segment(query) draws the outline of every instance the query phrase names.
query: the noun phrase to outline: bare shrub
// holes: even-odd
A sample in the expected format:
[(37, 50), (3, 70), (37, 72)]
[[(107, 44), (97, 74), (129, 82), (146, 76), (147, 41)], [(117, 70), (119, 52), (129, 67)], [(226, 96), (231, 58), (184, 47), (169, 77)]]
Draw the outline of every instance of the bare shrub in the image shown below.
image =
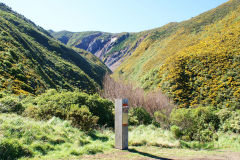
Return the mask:
[[(144, 91), (142, 88), (136, 87), (131, 83), (125, 83), (122, 81), (116, 81), (108, 75), (106, 75), (104, 79), (103, 86), (103, 90), (101, 94), (104, 98), (107, 98), (113, 101), (117, 98), (127, 98), (129, 101), (129, 105), (132, 107), (142, 107), (146, 109), (153, 117), (156, 110), (166, 117), (170, 117), (170, 114), (173, 108), (173, 104), (171, 103), (169, 98), (164, 95), (160, 90), (158, 91), (154, 91), (146, 93)], [(157, 118), (160, 119), (162, 118)]]

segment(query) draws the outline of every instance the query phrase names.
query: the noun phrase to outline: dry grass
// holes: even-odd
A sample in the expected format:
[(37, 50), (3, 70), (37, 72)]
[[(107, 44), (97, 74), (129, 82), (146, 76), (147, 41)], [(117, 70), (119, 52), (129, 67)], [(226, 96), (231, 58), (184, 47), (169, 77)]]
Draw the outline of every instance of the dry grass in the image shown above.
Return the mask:
[(159, 111), (165, 114), (166, 115), (170, 115), (171, 112), (173, 108), (173, 104), (171, 103), (169, 98), (164, 95), (161, 91), (154, 91), (146, 93), (144, 91), (142, 88), (136, 87), (131, 83), (126, 84), (122, 81), (116, 81), (108, 75), (106, 75), (104, 79), (102, 96), (109, 99), (113, 100), (117, 98), (127, 98), (129, 101), (129, 105), (132, 107), (143, 107), (153, 116), (154, 112)]

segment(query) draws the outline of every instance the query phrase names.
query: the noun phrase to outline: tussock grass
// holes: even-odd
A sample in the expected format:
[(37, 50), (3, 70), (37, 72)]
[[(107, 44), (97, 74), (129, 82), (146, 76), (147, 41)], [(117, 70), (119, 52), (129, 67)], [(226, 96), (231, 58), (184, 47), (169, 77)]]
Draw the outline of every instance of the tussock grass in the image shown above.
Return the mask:
[(215, 148), (224, 149), (232, 149), (240, 151), (240, 135), (235, 133), (230, 132), (226, 133), (220, 132), (218, 134), (218, 140), (214, 142), (214, 146)]

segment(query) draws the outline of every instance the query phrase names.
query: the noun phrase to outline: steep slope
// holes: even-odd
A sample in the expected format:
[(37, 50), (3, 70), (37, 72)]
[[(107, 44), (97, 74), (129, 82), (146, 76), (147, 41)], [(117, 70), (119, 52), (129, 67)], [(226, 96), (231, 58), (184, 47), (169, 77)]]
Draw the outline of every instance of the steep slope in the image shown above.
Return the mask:
[(51, 88), (67, 89), (71, 90), (77, 88), (91, 92), (96, 92), (100, 86), (104, 75), (110, 70), (92, 55), (83, 50), (74, 51), (74, 50), (63, 45), (51, 37), (49, 33), (40, 27), (37, 26), (32, 22), (23, 16), (18, 14), (5, 5), (0, 2), (0, 79), (0, 90), (8, 90), (17, 94), (24, 93), (30, 93), (37, 94), (42, 92), (46, 89)]
[(123, 62), (114, 73), (115, 77), (121, 76), (136, 81), (147, 90), (156, 88), (158, 86), (173, 99), (175, 103), (182, 107), (186, 107), (198, 105), (212, 105), (221, 107), (225, 106), (240, 107), (240, 61), (239, 57), (240, 51), (240, 43), (239, 39), (240, 27), (240, 0), (231, 0), (226, 3), (216, 8), (191, 19), (180, 23), (171, 23), (158, 29), (152, 30), (149, 34), (126, 61)]
[(140, 33), (121, 33), (115, 34), (96, 31), (82, 32), (73, 33), (75, 32), (62, 31), (58, 32), (49, 31), (50, 34), (57, 39), (63, 43), (71, 47), (74, 47), (86, 50), (92, 53), (104, 61), (105, 64), (113, 70), (119, 66), (125, 59), (127, 57), (133, 52), (134, 52), (138, 45), (143, 41), (147, 34), (147, 33), (144, 32)]

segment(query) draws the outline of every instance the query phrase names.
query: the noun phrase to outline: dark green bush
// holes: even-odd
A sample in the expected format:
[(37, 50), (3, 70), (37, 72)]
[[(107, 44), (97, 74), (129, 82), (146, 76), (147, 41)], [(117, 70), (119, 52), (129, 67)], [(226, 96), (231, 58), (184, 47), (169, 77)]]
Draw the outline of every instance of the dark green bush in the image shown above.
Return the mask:
[(166, 115), (168, 114), (165, 114), (161, 111), (156, 111), (154, 114), (154, 118), (156, 122), (160, 124), (160, 128), (161, 127), (165, 129), (169, 129), (170, 125), (170, 120), (168, 116)]
[(1, 139), (0, 142), (0, 160), (13, 160), (23, 157), (30, 157), (32, 156), (32, 152), (26, 148), (21, 144), (20, 144), (18, 140), (8, 139)]
[(55, 105), (44, 105), (39, 107), (33, 106), (28, 106), (25, 111), (25, 116), (26, 116), (40, 120), (45, 119), (43, 120), (48, 120), (52, 118), (52, 117), (56, 117), (60, 118), (64, 120), (70, 120), (72, 121), (72, 125), (83, 130), (87, 131), (94, 128), (97, 124), (99, 117), (95, 116), (94, 117), (87, 106), (83, 106), (79, 107), (77, 104), (73, 104), (65, 108), (63, 108), (54, 104)]
[(216, 114), (216, 110), (212, 107), (199, 107), (197, 108), (191, 108), (187, 109), (183, 108), (184, 109), (178, 109), (174, 110), (171, 114), (171, 121), (172, 125), (175, 125), (180, 128), (180, 133), (181, 131), (182, 135), (180, 138), (187, 141), (191, 140), (192, 141), (194, 140), (203, 142), (207, 142), (212, 141), (215, 137), (215, 132), (218, 130), (219, 126), (219, 120)]
[(0, 100), (0, 112), (3, 113), (19, 113), (19, 114), (23, 112), (24, 111), (24, 107), (23, 106), (19, 101), (18, 99), (10, 96), (7, 96), (1, 99)]
[(72, 124), (77, 127), (83, 130), (89, 131), (90, 130), (94, 128), (97, 124), (99, 117), (95, 116), (93, 116), (91, 112), (89, 110), (87, 106), (81, 106), (80, 109), (78, 105), (71, 105), (70, 109), (67, 114), (67, 119), (72, 121)]
[(132, 125), (139, 125), (143, 124), (146, 125), (151, 124), (153, 119), (149, 113), (142, 107), (138, 107), (134, 108), (131, 108), (129, 111), (129, 124)]
[(25, 110), (23, 114), (25, 116), (29, 116), (27, 117), (33, 118), (38, 120), (42, 120), (40, 119), (44, 118), (40, 116), (41, 112), (39, 107), (31, 105), (29, 106), (25, 109)]
[(45, 119), (47, 120), (53, 117), (57, 117), (63, 119), (63, 120), (68, 119), (72, 120), (72, 124), (82, 129), (86, 129), (87, 130), (91, 128), (97, 124), (102, 125), (106, 124), (109, 126), (113, 126), (113, 103), (110, 101), (102, 98), (97, 95), (89, 95), (85, 93), (76, 91), (74, 92), (65, 92), (67, 91), (58, 92), (55, 90), (50, 90), (45, 93), (39, 96), (33, 100), (31, 99), (24, 113), (27, 116), (38, 119)]
[(99, 117), (99, 119), (98, 124), (103, 125), (107, 124), (109, 126), (113, 126), (114, 122), (113, 116), (113, 112), (114, 104), (110, 101), (106, 99), (101, 98), (99, 95), (95, 94), (87, 97), (86, 104), (83, 104), (87, 106), (92, 114)]

